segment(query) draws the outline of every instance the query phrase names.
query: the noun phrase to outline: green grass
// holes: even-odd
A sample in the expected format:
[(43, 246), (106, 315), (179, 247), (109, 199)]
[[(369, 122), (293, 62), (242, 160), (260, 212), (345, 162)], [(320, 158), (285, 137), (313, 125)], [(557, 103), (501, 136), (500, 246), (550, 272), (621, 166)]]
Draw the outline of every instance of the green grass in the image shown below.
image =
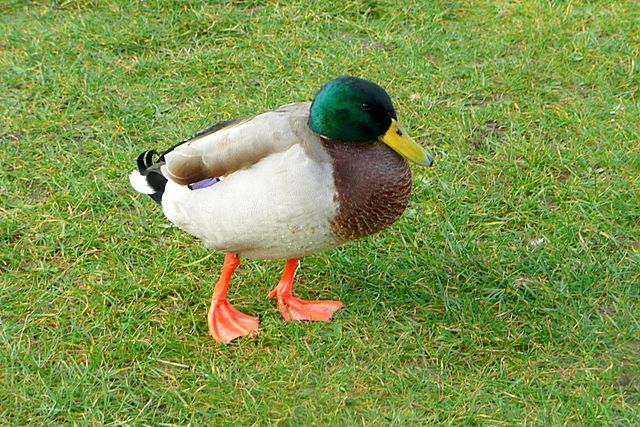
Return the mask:
[[(231, 1), (206, 4), (194, 1), (4, 1), (0, 7), (0, 240), (0, 424), (11, 425), (505, 425), (638, 425), (640, 421), (640, 62), (640, 4), (635, 1), (371, 1)], [(246, 260), (236, 274), (230, 297), (238, 309), (261, 316), (261, 335), (226, 346), (215, 345), (207, 334), (205, 313), (222, 258), (168, 224), (155, 204), (129, 187), (127, 176), (140, 150), (165, 147), (217, 120), (259, 112), (285, 103), (306, 100), (330, 77), (348, 73), (372, 79), (389, 89), (402, 120), (436, 157), (435, 168), (414, 170), (415, 190), (404, 217), (383, 233), (303, 261), (296, 292), (303, 297), (341, 299), (346, 305), (332, 324), (284, 323), (266, 293), (277, 282), (282, 263)]]

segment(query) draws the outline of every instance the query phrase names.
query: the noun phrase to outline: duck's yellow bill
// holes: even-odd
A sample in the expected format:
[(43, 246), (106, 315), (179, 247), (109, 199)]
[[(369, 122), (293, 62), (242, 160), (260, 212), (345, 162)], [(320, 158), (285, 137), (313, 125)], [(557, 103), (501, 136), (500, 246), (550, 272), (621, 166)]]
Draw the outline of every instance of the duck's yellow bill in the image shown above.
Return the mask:
[(391, 119), (392, 121), (390, 126), (386, 133), (379, 138), (379, 140), (386, 144), (398, 153), (407, 159), (423, 166), (431, 166), (433, 162), (432, 157), (418, 144), (409, 136), (395, 119)]

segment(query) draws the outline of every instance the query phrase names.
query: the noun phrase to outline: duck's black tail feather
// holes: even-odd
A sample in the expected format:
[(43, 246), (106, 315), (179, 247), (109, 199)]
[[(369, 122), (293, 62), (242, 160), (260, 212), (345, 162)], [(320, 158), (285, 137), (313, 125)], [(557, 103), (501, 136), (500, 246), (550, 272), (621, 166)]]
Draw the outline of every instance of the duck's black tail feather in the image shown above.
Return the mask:
[[(138, 170), (131, 173), (129, 177), (132, 186), (138, 191), (151, 197), (156, 203), (161, 204), (163, 194), (168, 179), (162, 175), (161, 166), (165, 164), (163, 156), (158, 156), (157, 150), (149, 150), (140, 154), (137, 159)], [(154, 156), (158, 157), (154, 162)]]

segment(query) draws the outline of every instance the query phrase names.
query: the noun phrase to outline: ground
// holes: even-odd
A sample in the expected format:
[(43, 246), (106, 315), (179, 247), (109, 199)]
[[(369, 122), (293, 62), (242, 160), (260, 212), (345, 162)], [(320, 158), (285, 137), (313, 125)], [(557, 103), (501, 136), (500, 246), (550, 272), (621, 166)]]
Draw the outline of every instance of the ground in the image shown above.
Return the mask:
[[(0, 144), (0, 340), (0, 418), (8, 425), (430, 425), (638, 425), (640, 421), (640, 183), (639, 98), (640, 4), (635, 1), (295, 1), (4, 1), (0, 7)], [(402, 219), (383, 233), (303, 261), (296, 288), (301, 297), (342, 300), (346, 306), (331, 323), (285, 323), (266, 293), (276, 284), (283, 262), (245, 261), (234, 278), (229, 297), (238, 308), (262, 319), (259, 337), (217, 346), (207, 334), (205, 311), (223, 257), (168, 224), (152, 200), (131, 190), (127, 178), (139, 151), (168, 146), (218, 120), (257, 113), (289, 102), (308, 101), (323, 83), (340, 74), (354, 74), (380, 83), (392, 95), (402, 122), (436, 159), (433, 169), (414, 168), (414, 194)]]

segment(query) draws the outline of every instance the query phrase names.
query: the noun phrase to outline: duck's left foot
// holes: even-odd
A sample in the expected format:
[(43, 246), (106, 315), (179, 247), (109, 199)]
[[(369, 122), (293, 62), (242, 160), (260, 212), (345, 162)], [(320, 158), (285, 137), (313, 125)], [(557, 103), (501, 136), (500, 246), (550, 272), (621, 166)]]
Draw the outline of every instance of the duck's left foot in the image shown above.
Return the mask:
[(287, 295), (280, 295), (274, 290), (268, 295), (272, 298), (277, 297), (277, 307), (285, 320), (298, 320), (321, 321), (330, 321), (333, 315), (333, 313), (344, 306), (341, 302), (332, 300), (305, 300), (295, 297), (291, 294)]
[(258, 334), (259, 321), (256, 317), (250, 316), (241, 312), (232, 306), (228, 301), (226, 297), (229, 283), (233, 271), (239, 266), (240, 262), (239, 258), (232, 253), (226, 253), (221, 275), (214, 289), (211, 305), (208, 312), (207, 321), (209, 332), (213, 339), (219, 343), (228, 343), (232, 340), (241, 336), (254, 336)]
[(216, 342), (223, 343), (228, 343), (234, 339), (243, 336), (247, 336), (252, 337), (258, 335), (259, 320), (255, 317), (246, 314), (241, 312), (231, 305), (225, 298), (213, 300), (210, 307), (207, 318), (209, 333)]
[(300, 320), (327, 321), (331, 320), (334, 312), (344, 306), (341, 302), (330, 300), (304, 300), (293, 296), (292, 293), (293, 280), (299, 261), (298, 259), (288, 259), (282, 277), (277, 287), (268, 294), (269, 298), (277, 298), (277, 306), (283, 317), (287, 320)]

